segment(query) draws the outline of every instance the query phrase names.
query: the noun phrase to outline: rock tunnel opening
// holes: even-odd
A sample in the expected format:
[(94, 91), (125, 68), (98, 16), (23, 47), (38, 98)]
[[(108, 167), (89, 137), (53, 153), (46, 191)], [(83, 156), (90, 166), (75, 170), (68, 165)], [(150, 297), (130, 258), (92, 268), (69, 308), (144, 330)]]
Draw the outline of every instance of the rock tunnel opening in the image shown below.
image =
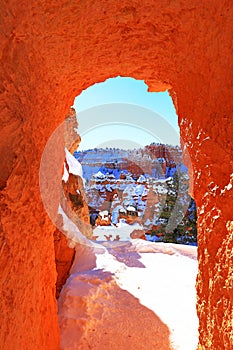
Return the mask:
[[(146, 83), (130, 78), (116, 77), (118, 78), (107, 79), (104, 83), (96, 84), (83, 92), (75, 101), (74, 105), (78, 115), (78, 131), (81, 136), (81, 142), (73, 155), (81, 164), (86, 185), (85, 192), (89, 210), (92, 227), (105, 226), (105, 231), (93, 233), (94, 239), (100, 239), (97, 234), (101, 234), (102, 239), (124, 239), (117, 232), (116, 228), (120, 220), (131, 224), (138, 223), (139, 227), (135, 227), (131, 237), (141, 236), (149, 239), (151, 231), (154, 240), (179, 243), (197, 243), (196, 216), (196, 208), (194, 200), (188, 194), (189, 181), (186, 167), (183, 163), (177, 117), (173, 103), (167, 92), (161, 93), (148, 93)], [(157, 200), (150, 200), (150, 209), (146, 205), (148, 193)], [(153, 181), (157, 181), (157, 187), (164, 187), (164, 199), (158, 189)], [(167, 225), (176, 201), (176, 211)], [(115, 232), (106, 232), (111, 225), (115, 227)], [(153, 210), (156, 217), (151, 217)], [(144, 188), (144, 194), (139, 192)], [(169, 232), (165, 229), (169, 226)], [(81, 111), (87, 109), (86, 113)]]
[[(199, 334), (199, 349), (233, 349), (232, 321), (232, 269), (233, 263), (232, 246), (233, 242), (232, 203), (233, 194), (232, 160), (233, 156), (232, 139), (232, 58), (232, 25), (233, 9), (230, 1), (175, 1), (148, 1), (142, 4), (125, 1), (63, 1), (53, 2), (14, 2), (5, 4), (1, 13), (1, 116), (1, 159), (0, 170), (1, 236), (1, 321), (0, 344), (3, 349), (27, 349), (32, 346), (38, 349), (59, 349), (59, 333), (54, 288), (56, 277), (53, 240), (54, 227), (48, 219), (41, 200), (38, 176), (40, 161), (46, 142), (55, 127), (60, 124), (75, 96), (92, 84), (120, 74), (146, 80), (151, 92), (173, 87), (176, 95), (171, 91), (179, 119), (181, 134), (193, 164), (193, 186), (190, 190), (198, 205), (198, 253), (199, 269), (197, 283), (197, 308), (200, 321)], [(64, 160), (61, 138), (51, 150), (58, 163), (48, 162), (53, 186), (48, 187), (48, 193), (54, 193), (61, 181), (59, 170)], [(53, 211), (56, 216), (60, 193), (55, 197)], [(54, 153), (55, 147), (62, 149), (58, 155)], [(200, 132), (203, 137), (197, 138)]]
[[(82, 118), (89, 121), (96, 116), (99, 131), (103, 116), (107, 115), (108, 122), (112, 118), (115, 123), (112, 127), (114, 133), (116, 122), (115, 117), (125, 109), (132, 115), (131, 124), (138, 118), (143, 120), (142, 124), (138, 123), (137, 128), (149, 129), (154, 122), (162, 122), (152, 113), (148, 121), (146, 116), (147, 110), (140, 107), (132, 108), (132, 104), (117, 104), (111, 103), (107, 108), (99, 106), (91, 111), (81, 113), (77, 115), (79, 126), (77, 130), (75, 110), (71, 108), (66, 118), (65, 137), (71, 146), (65, 150), (66, 156), (63, 173), (61, 207), (59, 211), (63, 222), (63, 226), (55, 231), (55, 253), (58, 276), (57, 281), (57, 298), (71, 271), (71, 276), (68, 282), (68, 286), (77, 267), (85, 260), (85, 269), (93, 268), (93, 252), (91, 246), (79, 234), (80, 232), (89, 239), (103, 243), (103, 247), (108, 250), (115, 259), (129, 268), (135, 267), (139, 268), (144, 267), (141, 261), (140, 249), (132, 254), (133, 245), (129, 244), (112, 247), (107, 245), (102, 241), (128, 241), (140, 239), (156, 242), (195, 244), (197, 238), (193, 239), (195, 234), (190, 232), (189, 228), (196, 230), (196, 216), (191, 221), (185, 212), (197, 215), (194, 201), (190, 206), (191, 197), (188, 198), (188, 183), (187, 170), (184, 166), (180, 146), (168, 144), (153, 141), (158, 141), (152, 131), (152, 143), (144, 146), (131, 141), (119, 140), (114, 134), (114, 140), (117, 145), (127, 144), (127, 148), (112, 147), (111, 142), (102, 140), (101, 147), (83, 148), (79, 152), (80, 142), (80, 137), (75, 139), (74, 132), (80, 130)], [(92, 231), (89, 222), (89, 215), (97, 211), (97, 203), (91, 207), (90, 202), (94, 197), (93, 193), (89, 194), (89, 201), (84, 190), (82, 170), (80, 164), (96, 168), (96, 164), (87, 163), (89, 158), (97, 160), (93, 153), (99, 157), (97, 167), (97, 178), (94, 170), (94, 181), (88, 178), (88, 191), (104, 184), (107, 188), (109, 193), (114, 191), (110, 187), (122, 181), (121, 187), (125, 182), (136, 191), (143, 188), (147, 192), (152, 191), (149, 201), (148, 193), (144, 194), (144, 204), (141, 197), (136, 199), (136, 193), (129, 195), (128, 191), (122, 191), (127, 194), (127, 203), (115, 203), (118, 211), (117, 222), (113, 222), (114, 211), (108, 208), (107, 219), (109, 223), (103, 225), (105, 218), (97, 225), (91, 223)], [(122, 153), (131, 153), (126, 156), (133, 165), (134, 172), (136, 164), (137, 174), (129, 173), (129, 167), (132, 171), (132, 164), (128, 164), (125, 169), (118, 168), (121, 160), (117, 160), (117, 167), (110, 167), (102, 162), (108, 152), (112, 161), (118, 155), (122, 159)], [(65, 296), (70, 287), (66, 286), (59, 300), (60, 309), (59, 318), (64, 311)], [(71, 219), (78, 227), (71, 229), (64, 228), (67, 218)], [(112, 201), (105, 198), (102, 209), (110, 202), (114, 210), (114, 201), (119, 202), (120, 196)], [(177, 249), (173, 246), (168, 246), (169, 254), (179, 254), (182, 250)], [(179, 197), (179, 205), (173, 214), (173, 218), (169, 222), (177, 197)], [(139, 200), (145, 207), (141, 215), (138, 215)], [(105, 231), (98, 237), (95, 225), (102, 230), (105, 225)], [(122, 170), (128, 170), (128, 175), (116, 177), (116, 173), (122, 174)], [(148, 165), (155, 160), (155, 168), (148, 170)], [(194, 257), (196, 252), (186, 251), (185, 255)], [(86, 245), (90, 247), (84, 253), (78, 254)], [(62, 330), (62, 344), (67, 337)], [(127, 216), (119, 210), (119, 206), (127, 212)], [(194, 267), (193, 274), (193, 288), (196, 272)], [(163, 208), (155, 211), (154, 204)], [(145, 209), (153, 215), (148, 214), (145, 219)], [(152, 253), (153, 249), (147, 246), (147, 250)], [(165, 253), (162, 248), (158, 248), (161, 254)], [(196, 334), (197, 328), (193, 327), (193, 334)], [(102, 177), (110, 174), (109, 180)], [(191, 313), (194, 320), (196, 323), (196, 315)], [(141, 163), (148, 156), (146, 164)], [(150, 225), (144, 225), (146, 221), (150, 221)], [(124, 122), (128, 118), (123, 114)], [(104, 210), (99, 210), (100, 214), (104, 214)], [(69, 248), (66, 244), (66, 238), (69, 242)], [(82, 275), (82, 268), (77, 271)], [(168, 128), (168, 140), (169, 132), (174, 131)], [(128, 145), (131, 145), (131, 150), (127, 149)], [(104, 172), (103, 166), (109, 170)], [(164, 128), (168, 127), (165, 121)], [(145, 220), (142, 225), (142, 216)], [(181, 216), (186, 216), (184, 221)], [(130, 226), (134, 229), (127, 230)], [(123, 236), (118, 234), (123, 231)], [(156, 195), (156, 201), (152, 200)], [(67, 208), (69, 213), (66, 217)], [(88, 131), (94, 129), (89, 127)], [(74, 246), (76, 248), (76, 259)], [(158, 127), (155, 132), (158, 134)], [(93, 141), (93, 134), (90, 139)], [(115, 191), (117, 195), (120, 191)], [(63, 236), (62, 231), (67, 237)], [(169, 230), (165, 229), (169, 226)]]

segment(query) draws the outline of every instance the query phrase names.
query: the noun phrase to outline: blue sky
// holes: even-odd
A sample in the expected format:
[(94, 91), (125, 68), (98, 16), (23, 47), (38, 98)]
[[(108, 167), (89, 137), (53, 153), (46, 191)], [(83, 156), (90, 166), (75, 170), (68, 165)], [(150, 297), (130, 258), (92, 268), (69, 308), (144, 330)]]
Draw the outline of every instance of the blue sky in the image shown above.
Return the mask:
[[(79, 124), (79, 130), (82, 140), (79, 149), (89, 149), (104, 146), (111, 147), (116, 147), (119, 140), (119, 148), (133, 148), (137, 145), (140, 147), (153, 142), (159, 142), (173, 144), (178, 144), (179, 133), (178, 120), (172, 100), (167, 92), (159, 93), (148, 93), (146, 84), (142, 81), (129, 78), (118, 77), (106, 80), (105, 82), (96, 84), (83, 91), (79, 96), (75, 98), (74, 107), (76, 111)], [(129, 116), (133, 113), (138, 122), (134, 122), (134, 118)], [(153, 112), (158, 118), (152, 118)], [(116, 107), (118, 112), (114, 112)], [(165, 134), (168, 129), (167, 136)]]

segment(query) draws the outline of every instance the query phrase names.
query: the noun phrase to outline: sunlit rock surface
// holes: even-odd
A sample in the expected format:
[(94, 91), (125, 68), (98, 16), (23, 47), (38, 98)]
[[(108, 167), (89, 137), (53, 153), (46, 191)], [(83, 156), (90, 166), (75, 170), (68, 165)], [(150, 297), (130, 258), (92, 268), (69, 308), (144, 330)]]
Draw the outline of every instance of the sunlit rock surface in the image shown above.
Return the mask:
[[(2, 349), (33, 350), (59, 350), (59, 334), (55, 293), (56, 274), (53, 236), (54, 228), (45, 210), (41, 200), (38, 175), (41, 157), (47, 141), (55, 129), (63, 120), (75, 97), (84, 89), (93, 84), (118, 75), (144, 79), (151, 91), (163, 91), (168, 88), (177, 109), (183, 142), (192, 159), (188, 169), (193, 171), (193, 183), (191, 189), (199, 209), (199, 246), (198, 250), (199, 272), (197, 284), (198, 300), (198, 314), (200, 318), (200, 350), (224, 349), (229, 350), (233, 347), (232, 323), (232, 249), (233, 241), (232, 218), (232, 161), (233, 157), (232, 128), (233, 93), (232, 86), (232, 27), (233, 9), (231, 1), (150, 1), (140, 2), (96, 0), (92, 1), (20, 2), (10, 0), (1, 2), (0, 24), (1, 66), (0, 103), (1, 117), (0, 138), (1, 160), (0, 166), (1, 192), (0, 200), (1, 210), (1, 255), (0, 298), (1, 320), (0, 344)], [(54, 216), (57, 212), (60, 196), (61, 171), (64, 158), (64, 145), (61, 139), (48, 165), (51, 169), (47, 179), (53, 179), (53, 195)]]

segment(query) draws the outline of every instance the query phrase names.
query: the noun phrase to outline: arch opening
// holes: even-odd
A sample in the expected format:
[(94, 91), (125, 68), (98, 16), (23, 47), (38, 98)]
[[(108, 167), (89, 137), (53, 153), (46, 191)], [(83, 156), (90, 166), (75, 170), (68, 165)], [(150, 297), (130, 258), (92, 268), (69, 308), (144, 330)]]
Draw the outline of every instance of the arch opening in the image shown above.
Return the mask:
[[(187, 169), (183, 163), (176, 114), (173, 104), (168, 94), (154, 94), (156, 98), (146, 91), (146, 86), (143, 81), (137, 81), (131, 78), (124, 78), (118, 77), (101, 84), (97, 84), (90, 88), (91, 92), (84, 91), (84, 96), (80, 95), (80, 101), (77, 97), (75, 105), (78, 115), (78, 131), (81, 136), (81, 142), (73, 154), (83, 167), (83, 176), (86, 182), (86, 196), (93, 228), (97, 226), (104, 226), (101, 236), (103, 240), (118, 239), (125, 239), (117, 234), (118, 221), (125, 221), (132, 224), (137, 222), (140, 226), (135, 229), (135, 237), (139, 234), (150, 239), (152, 233), (154, 241), (160, 241), (191, 244), (197, 243), (196, 220), (196, 208), (194, 200), (188, 194), (189, 179), (188, 181)], [(154, 109), (164, 109), (171, 123), (167, 122), (166, 117), (159, 115)], [(149, 200), (150, 208), (146, 205), (149, 191), (151, 197), (157, 197), (154, 201)], [(100, 239), (95, 228), (94, 238)], [(145, 192), (138, 195), (134, 190)], [(154, 110), (146, 108), (149, 104)], [(163, 188), (161, 193), (159, 195), (159, 188)], [(92, 98), (97, 105), (94, 107)], [(132, 105), (133, 100), (138, 103)], [(153, 210), (157, 215), (152, 215)], [(98, 95), (99, 101), (95, 100)], [(113, 232), (107, 233), (108, 229)], [(140, 94), (145, 96), (140, 98)]]
[[(173, 87), (177, 95), (173, 95), (178, 111), (181, 133), (191, 157), (194, 168), (193, 192), (199, 208), (199, 245), (198, 249), (199, 271), (197, 284), (200, 331), (199, 347), (207, 349), (233, 349), (231, 320), (232, 316), (232, 244), (233, 240), (232, 203), (233, 180), (232, 175), (232, 99), (230, 93), (232, 89), (232, 30), (232, 8), (229, 1), (187, 2), (149, 2), (144, 6), (129, 5), (129, 1), (113, 2), (104, 1), (74, 2), (57, 1), (59, 3), (7, 3), (1, 14), (1, 44), (2, 48), (1, 63), (1, 106), (2, 122), (0, 130), (1, 156), (3, 160), (0, 165), (1, 189), (1, 282), (3, 286), (0, 300), (2, 315), (0, 342), (2, 348), (26, 349), (31, 343), (39, 350), (59, 348), (59, 336), (54, 289), (56, 275), (53, 250), (53, 227), (48, 218), (41, 202), (38, 175), (40, 159), (46, 142), (54, 128), (61, 122), (74, 96), (93, 83), (102, 81), (107, 77), (123, 74), (146, 80), (151, 91)], [(51, 163), (51, 172), (55, 174), (49, 193), (53, 193), (60, 182), (60, 171), (65, 156), (61, 150), (57, 164)], [(59, 200), (59, 194), (54, 202), (54, 209), (56, 213)], [(62, 148), (58, 142), (55, 148)]]
[[(80, 140), (72, 143), (72, 146), (66, 150), (66, 159), (64, 167), (63, 180), (63, 187), (62, 189), (65, 195), (65, 202), (62, 201), (59, 213), (62, 217), (63, 221), (61, 230), (66, 233), (68, 237), (70, 247), (76, 247), (77, 253), (76, 259), (72, 256), (74, 263), (71, 269), (71, 276), (65, 288), (59, 301), (60, 308), (59, 317), (63, 314), (62, 318), (60, 319), (62, 332), (62, 342), (66, 342), (67, 340), (62, 324), (63, 324), (64, 316), (63, 312), (65, 307), (66, 301), (65, 295), (70, 291), (69, 286), (72, 280), (72, 273), (76, 276), (77, 272), (81, 276), (83, 271), (94, 270), (99, 268), (97, 261), (104, 251), (109, 253), (111, 249), (110, 255), (119, 263), (124, 265), (130, 270), (130, 268), (144, 268), (146, 267), (140, 259), (142, 259), (144, 249), (151, 253), (152, 253), (157, 249), (162, 254), (185, 256), (195, 260), (195, 250), (182, 250), (174, 248), (174, 246), (170, 245), (167, 251), (159, 246), (155, 248), (150, 248), (153, 247), (149, 245), (142, 247), (136, 247), (135, 244), (129, 243), (119, 244), (113, 246), (103, 242), (104, 241), (130, 241), (133, 239), (137, 240), (142, 238), (142, 230), (144, 238), (146, 238), (145, 233), (145, 227), (141, 226), (138, 230), (134, 226), (133, 235), (126, 238), (124, 237), (117, 237), (119, 231), (117, 231), (116, 226), (120, 223), (119, 228), (121, 231), (123, 226), (122, 224), (123, 220), (127, 227), (132, 226), (138, 221), (139, 217), (138, 213), (132, 203), (128, 203), (127, 210), (130, 206), (132, 211), (127, 212), (128, 216), (127, 217), (123, 214), (115, 224), (111, 221), (107, 226), (111, 226), (111, 232), (108, 232), (109, 228), (106, 229), (103, 236), (98, 240), (99, 242), (97, 246), (86, 240), (85, 236), (96, 241), (95, 229), (94, 234), (88, 236), (87, 231), (83, 232), (84, 225), (82, 226), (83, 215), (87, 214), (87, 207), (85, 207), (85, 214), (82, 212), (85, 200), (84, 197), (84, 190), (80, 181), (83, 175), (80, 169), (80, 163), (81, 163), (80, 156), (75, 150)], [(116, 154), (120, 152), (120, 157), (122, 152), (127, 152), (131, 155), (127, 158), (130, 158), (135, 170), (135, 165), (137, 165), (138, 174), (128, 174), (130, 177), (129, 182), (131, 187), (143, 187), (144, 192), (149, 191), (149, 187), (159, 189), (162, 193), (163, 201), (160, 197), (160, 202), (163, 202), (160, 214), (156, 216), (157, 225), (164, 226), (165, 232), (168, 225), (169, 219), (168, 215), (171, 197), (168, 198), (168, 191), (174, 192), (174, 187), (175, 179), (174, 181), (175, 167), (181, 178), (181, 169), (183, 165), (177, 161), (181, 161), (179, 145), (164, 145), (160, 143), (154, 143), (151, 145), (147, 145), (147, 149), (143, 147), (136, 149), (133, 146), (131, 152), (127, 149), (118, 149), (109, 147), (107, 151), (110, 151), (112, 159), (112, 153)], [(123, 180), (120, 186), (126, 182), (127, 182), (127, 173), (124, 179), (116, 178), (116, 172), (122, 173), (115, 167), (106, 167), (111, 170), (115, 169), (117, 171), (108, 171), (110, 176), (114, 174), (114, 180), (113, 182), (113, 176), (110, 182), (106, 183), (106, 179), (95, 177), (94, 183), (90, 184), (90, 188), (95, 185), (95, 187), (104, 183), (109, 188), (112, 184), (116, 185), (115, 181)], [(161, 234), (161, 227), (160, 231), (153, 235), (154, 228), (151, 227), (150, 237), (156, 237), (156, 240), (162, 242), (189, 243), (187, 242), (179, 242), (177, 234), (176, 241), (171, 240), (174, 238), (169, 231), (167, 235), (164, 240), (160, 238), (166, 236)], [(154, 169), (154, 178), (152, 175), (153, 172), (151, 168), (151, 177), (148, 173), (148, 164), (153, 160), (153, 156), (142, 167), (142, 159), (146, 159), (146, 155), (154, 156), (155, 159), (168, 157), (162, 161), (156, 162), (156, 165)], [(197, 342), (197, 338), (195, 328), (195, 326), (197, 331), (196, 316), (192, 314), (194, 318), (193, 322), (195, 325), (191, 332), (195, 335), (191, 336), (193, 343)], [(96, 147), (95, 153), (100, 154), (103, 150), (107, 152), (102, 143), (100, 148)], [(70, 219), (74, 219), (74, 223), (78, 226), (71, 228), (71, 226), (65, 227)], [(179, 343), (178, 335), (176, 326), (176, 332), (171, 335), (171, 339), (176, 338), (175, 341)], [(103, 109), (98, 105), (97, 112), (103, 117)], [(114, 271), (113, 271), (111, 266), (105, 268), (105, 270), (114, 275)], [(140, 154), (139, 160), (132, 161), (136, 151), (138, 156)], [(72, 210), (66, 216), (67, 202)], [(177, 163), (174, 167), (170, 165), (175, 163), (171, 155), (173, 151), (173, 157), (176, 157)], [(148, 204), (150, 211), (154, 211), (154, 208), (150, 199), (150, 205)], [(92, 150), (88, 149), (81, 152), (88, 151), (88, 154), (93, 158)], [(104, 205), (108, 205), (115, 201), (106, 200)], [(170, 229), (174, 230), (177, 228), (172, 226), (175, 222), (170, 222), (171, 227)], [(135, 192), (128, 200), (135, 200)], [(186, 186), (186, 192), (188, 191), (187, 180), (187, 176), (185, 176)], [(184, 205), (184, 196), (188, 195), (186, 193), (182, 193), (181, 198), (183, 195), (183, 207)], [(85, 226), (88, 227), (88, 220), (86, 215)], [(141, 107), (136, 107), (139, 108), (141, 113), (146, 111)], [(108, 208), (108, 212), (107, 214), (108, 218), (112, 208)], [(143, 294), (139, 297), (142, 299), (141, 302), (145, 304), (145, 300), (143, 301)], [(180, 188), (182, 180), (178, 179), (178, 184)], [(115, 230), (115, 237), (112, 239), (113, 230)], [(74, 111), (72, 108), (70, 114), (74, 116)], [(144, 117), (143, 129), (145, 129), (145, 115)], [(130, 293), (135, 293), (132, 289), (128, 288)], [(70, 115), (66, 119), (70, 124)], [(124, 108), (129, 106), (129, 104), (123, 104)], [(155, 176), (155, 168), (156, 168), (157, 173), (157, 177)], [(98, 169), (97, 173), (104, 174)], [(112, 103), (110, 109), (112, 112), (113, 105)], [(135, 116), (135, 110), (133, 110), (133, 116)], [(72, 125), (73, 130), (77, 126)], [(93, 193), (89, 196), (93, 199)], [(148, 304), (148, 308), (151, 308), (152, 306)], [(152, 199), (155, 195), (152, 192)], [(91, 126), (89, 130), (94, 130)], [(185, 169), (185, 175), (187, 175), (187, 171)], [(79, 234), (84, 232), (84, 236)], [(196, 273), (195, 268), (192, 273)], [(156, 204), (159, 202), (157, 197)], [(119, 195), (116, 200), (119, 201)], [(113, 211), (110, 216), (113, 217)], [(195, 284), (193, 280), (193, 289)], [(188, 209), (187, 203), (185, 208)], [(176, 211), (175, 216), (179, 213)], [(78, 158), (80, 162), (76, 162)], [(102, 163), (100, 167), (104, 167)], [(128, 163), (126, 167), (130, 167)], [(124, 171), (128, 169), (120, 169)], [(145, 181), (148, 177), (149, 181)], [(175, 199), (177, 199), (177, 195), (176, 193)], [(140, 197), (140, 201), (142, 202), (142, 198)], [(76, 215), (72, 215), (74, 211)], [(104, 217), (102, 221), (106, 221)], [(106, 239), (102, 239), (104, 235)], [(95, 108), (93, 113), (96, 113)], [(153, 118), (156, 119), (156, 118), (153, 114)], [(153, 182), (153, 177), (156, 182)], [(146, 231), (149, 231), (148, 226)], [(190, 340), (190, 333), (189, 335), (189, 342)], [(148, 200), (146, 197), (145, 202)], [(120, 206), (124, 209), (123, 205)], [(87, 165), (91, 166), (93, 165), (89, 164)], [(90, 211), (90, 205), (89, 207), (89, 213)], [(99, 226), (104, 226), (100, 224)], [(162, 320), (166, 322), (165, 319)]]

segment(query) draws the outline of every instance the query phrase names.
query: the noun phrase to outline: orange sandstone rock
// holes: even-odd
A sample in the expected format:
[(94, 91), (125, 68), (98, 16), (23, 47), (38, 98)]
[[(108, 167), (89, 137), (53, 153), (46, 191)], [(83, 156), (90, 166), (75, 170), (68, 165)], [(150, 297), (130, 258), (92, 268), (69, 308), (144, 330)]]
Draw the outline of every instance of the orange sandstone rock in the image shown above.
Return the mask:
[[(1, 314), (0, 347), (4, 350), (55, 350), (59, 349), (59, 335), (55, 294), (56, 273), (53, 237), (54, 227), (47, 215), (41, 200), (38, 175), (41, 157), (47, 141), (55, 129), (63, 120), (76, 95), (93, 84), (118, 75), (146, 80), (149, 91), (169, 90), (177, 110), (183, 143), (190, 158), (185, 157), (193, 180), (191, 190), (199, 209), (199, 273), (197, 281), (198, 303), (198, 313), (200, 320), (200, 350), (222, 349), (229, 350), (233, 348), (232, 319), (232, 209), (233, 191), (232, 187), (233, 157), (232, 128), (233, 92), (232, 26), (233, 8), (230, 0), (182, 1), (122, 1), (93, 0), (88, 1), (17, 2), (11, 0), (1, 2), (0, 27), (1, 65), (0, 94), (0, 140), (1, 160), (0, 165), (1, 245), (0, 304)], [(53, 179), (53, 203), (55, 216), (60, 199), (61, 170), (64, 158), (64, 143), (61, 139), (48, 166), (50, 170), (48, 180)]]
[(130, 235), (130, 236), (132, 239), (136, 239), (140, 238), (141, 239), (146, 240), (145, 232), (146, 231), (142, 230), (136, 229), (138, 230), (134, 230)]
[[(69, 173), (69, 167), (65, 159), (64, 166), (68, 175), (68, 179), (62, 181), (62, 187), (63, 193), (61, 197), (61, 202), (63, 210), (67, 213), (67, 210), (72, 221), (76, 223), (82, 233), (90, 238), (91, 238), (91, 231), (88, 207), (85, 200), (85, 195), (83, 185), (83, 181), (80, 176)], [(57, 228), (54, 233), (54, 240), (55, 258), (57, 274), (56, 289), (56, 297), (58, 298), (61, 290), (67, 279), (75, 256), (75, 249), (68, 246), (68, 242), (66, 236)], [(80, 136), (77, 134), (76, 130), (78, 126), (77, 123), (76, 114), (74, 109), (70, 108), (65, 120), (64, 127), (64, 144), (72, 154), (77, 148), (81, 140)], [(58, 216), (57, 220), (59, 220), (59, 228), (64, 226), (62, 217)], [(78, 217), (78, 223), (76, 221)]]
[(75, 249), (73, 248), (69, 248), (67, 245), (67, 240), (64, 234), (57, 229), (54, 233), (54, 239), (55, 259), (57, 272), (56, 293), (56, 297), (58, 298), (61, 290), (66, 281), (69, 276), (69, 272), (75, 257)]

